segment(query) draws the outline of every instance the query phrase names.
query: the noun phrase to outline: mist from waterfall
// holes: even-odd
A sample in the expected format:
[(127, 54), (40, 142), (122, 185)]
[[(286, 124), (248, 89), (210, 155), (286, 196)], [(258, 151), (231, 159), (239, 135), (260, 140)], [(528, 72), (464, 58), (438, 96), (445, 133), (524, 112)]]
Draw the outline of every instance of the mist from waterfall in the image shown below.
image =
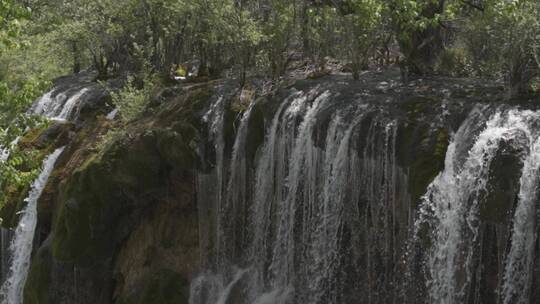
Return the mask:
[(49, 177), (53, 170), (56, 161), (63, 151), (63, 147), (56, 150), (44, 160), (42, 170), (40, 174), (33, 183), (30, 191), (25, 201), (27, 205), (21, 212), (21, 216), (18, 224), (16, 228), (9, 248), (10, 256), (10, 265), (7, 278), (0, 289), (0, 300), (2, 304), (21, 304), (23, 290), (29, 268), (36, 225), (37, 223), (37, 202), (40, 197), (42, 192), (46, 185)]

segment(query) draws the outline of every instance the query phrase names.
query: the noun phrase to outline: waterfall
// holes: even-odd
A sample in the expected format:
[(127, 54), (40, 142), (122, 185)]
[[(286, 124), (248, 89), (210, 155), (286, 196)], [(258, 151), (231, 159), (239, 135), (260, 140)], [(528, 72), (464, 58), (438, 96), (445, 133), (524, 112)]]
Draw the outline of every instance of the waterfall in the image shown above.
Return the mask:
[[(380, 241), (386, 248), (384, 252), (376, 252), (397, 263), (397, 256), (391, 253), (398, 242), (391, 230), (396, 226), (394, 213), (403, 189), (397, 185), (405, 180), (395, 161), (396, 121), (386, 119), (382, 112), (359, 102), (347, 106), (335, 102), (330, 91), (314, 91), (306, 93), (298, 92), (292, 94), (280, 104), (268, 126), (264, 144), (259, 148), (252, 173), (245, 156), (249, 123), (254, 104), (242, 115), (230, 159), (224, 159), (222, 136), (217, 132), (223, 124), (223, 101), (218, 99), (210, 106), (205, 118), (208, 124), (216, 160), (212, 178), (207, 174), (201, 174), (204, 178), (199, 178), (199, 189), (212, 189), (212, 182), (217, 181), (216, 187), (222, 187), (223, 195), (201, 194), (198, 199), (204, 210), (202, 214), (208, 217), (208, 199), (221, 206), (216, 217), (218, 231), (213, 232), (206, 217), (202, 229), (206, 236), (200, 242), (208, 247), (214, 237), (221, 240), (213, 250), (219, 265), (212, 267), (192, 282), (190, 304), (234, 303), (253, 304), (319, 303), (341, 303), (346, 296), (342, 291), (349, 287), (341, 270), (345, 263), (354, 264), (359, 257), (350, 257), (343, 252), (343, 246), (349, 246), (357, 255), (360, 242), (367, 236), (360, 230), (352, 236), (354, 240), (344, 239), (344, 226), (362, 226), (358, 217), (370, 217), (362, 208), (370, 207), (378, 214), (377, 227), (368, 233), (374, 239), (385, 227), (389, 230)], [(362, 124), (368, 124), (373, 136), (360, 150)], [(349, 181), (371, 185), (371, 193), (367, 195)], [(389, 212), (377, 204), (386, 199)], [(369, 206), (359, 206), (360, 197), (364, 197)], [(373, 175), (362, 175), (366, 169), (373, 170)], [(362, 293), (366, 290), (359, 286), (355, 292)], [(377, 185), (382, 185), (385, 191), (380, 191)], [(384, 134), (381, 139), (374, 134)]]
[(55, 93), (55, 90), (48, 92), (38, 99), (29, 111), (31, 114), (42, 115), (51, 119), (63, 121), (70, 120), (77, 118), (83, 98), (90, 90), (87, 88), (83, 88), (69, 98), (64, 92)]
[(10, 246), (11, 260), (8, 277), (0, 289), (0, 295), (1, 303), (6, 304), (17, 304), (22, 303), (22, 294), (29, 267), (35, 230), (37, 222), (37, 202), (47, 182), (49, 176), (54, 168), (55, 162), (62, 152), (64, 148), (60, 148), (56, 150), (44, 160), (42, 171), (38, 177), (33, 183), (28, 196), (25, 200), (27, 204), (21, 213), (21, 217), (15, 232)]
[(249, 193), (249, 183), (248, 166), (246, 153), (248, 129), (251, 116), (255, 102), (252, 102), (248, 108), (242, 115), (234, 144), (232, 150), (229, 173), (224, 201), (220, 215), (221, 219), (218, 221), (222, 224), (219, 228), (223, 233), (219, 245), (222, 250), (221, 256), (226, 257), (227, 260), (239, 254), (238, 252), (246, 242), (246, 234), (243, 228), (246, 225), (244, 217), (235, 217), (234, 214), (245, 214)]
[(198, 192), (198, 206), (200, 222), (199, 228), (200, 242), (203, 249), (201, 252), (201, 261), (203, 265), (209, 266), (216, 257), (221, 250), (219, 247), (222, 233), (218, 227), (221, 227), (220, 219), (221, 219), (220, 213), (222, 209), (224, 179), (223, 175), (225, 170), (223, 162), (225, 145), (225, 141), (223, 132), (225, 115), (225, 98), (219, 96), (211, 105), (203, 117), (203, 122), (207, 123), (209, 127), (209, 138), (212, 142), (215, 157), (214, 170), (209, 173), (199, 173), (197, 176), (197, 189), (205, 189)]
[[(519, 201), (514, 220), (514, 233), (510, 252), (507, 259), (503, 292), (504, 303), (529, 303), (524, 300), (513, 302), (509, 300), (518, 294), (526, 299), (532, 258), (532, 247), (535, 241), (535, 214), (534, 205), (538, 183), (538, 138), (537, 123), (540, 118), (540, 112), (512, 110), (506, 111), (498, 110), (485, 124), (485, 128), (477, 136), (463, 163), (459, 164), (457, 151), (471, 135), (461, 130), (454, 137), (446, 156), (445, 169), (434, 180), (423, 197), (421, 221), (428, 221), (432, 233), (431, 237), (433, 244), (427, 259), (427, 266), (430, 277), (428, 284), (430, 301), (434, 303), (463, 303), (474, 272), (472, 262), (476, 253), (480, 221), (478, 217), (479, 209), (483, 194), (489, 191), (489, 169), (502, 143), (515, 141), (520, 144), (524, 144), (530, 149), (529, 156), (525, 158)], [(462, 129), (466, 128), (468, 124), (463, 124)]]
[(83, 96), (88, 92), (88, 88), (84, 88), (74, 95), (69, 98), (68, 98), (59, 114), (53, 117), (54, 119), (63, 120), (68, 120), (75, 116), (73, 115), (76, 114), (78, 117), (78, 113), (76, 113), (80, 110), (79, 106)]
[[(450, 136), (444, 161), (444, 169), (431, 181), (418, 202), (412, 202), (410, 191), (411, 167), (411, 162), (398, 150), (407, 147), (409, 121), (393, 113), (391, 107), (377, 105), (358, 99), (346, 100), (328, 90), (316, 88), (305, 92), (292, 90), (290, 95), (273, 105), (267, 100), (253, 102), (237, 121), (234, 143), (228, 144), (225, 135), (227, 103), (223, 97), (213, 100), (204, 117), (209, 133), (208, 151), (203, 154), (213, 163), (198, 175), (198, 197), (200, 224), (202, 272), (191, 284), (190, 304), (290, 304), (295, 303), (326, 304), (369, 303), (430, 303), (453, 304), (468, 302), (497, 301), (504, 304), (530, 304), (534, 269), (537, 262), (537, 192), (540, 181), (540, 112), (505, 107), (477, 106)], [(505, 201), (505, 219), (495, 223), (486, 223), (481, 211), (490, 207), (490, 194), (498, 178), (493, 172), (499, 165), (498, 157), (511, 154), (515, 162), (517, 192), (515, 201)], [(264, 142), (251, 156), (250, 127), (258, 107), (274, 109), (266, 122)], [(435, 123), (421, 136), (434, 137), (451, 113), (443, 106)], [(484, 263), (485, 255), (492, 254), (492, 240), (485, 240), (488, 228), (498, 231), (488, 237), (496, 238), (497, 270)], [(482, 273), (489, 270), (493, 278), (489, 277), (490, 299), (480, 299)]]
[(512, 303), (521, 304), (529, 303), (530, 291), (532, 280), (532, 274), (534, 254), (534, 248), (537, 237), (536, 229), (537, 225), (536, 220), (538, 198), (537, 194), (539, 182), (540, 166), (540, 139), (537, 134), (535, 135), (528, 133), (528, 138), (530, 146), (530, 151), (524, 162), (524, 166), (520, 180), (519, 201), (514, 216), (510, 251), (507, 258), (504, 276), (504, 284), (502, 289), (503, 303), (508, 304)]

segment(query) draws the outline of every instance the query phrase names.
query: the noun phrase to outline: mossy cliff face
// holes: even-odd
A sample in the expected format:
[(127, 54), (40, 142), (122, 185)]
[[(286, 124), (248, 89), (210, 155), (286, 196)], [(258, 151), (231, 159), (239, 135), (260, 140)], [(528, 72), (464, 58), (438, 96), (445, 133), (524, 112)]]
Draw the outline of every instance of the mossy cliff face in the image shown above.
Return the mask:
[(39, 206), (38, 248), (35, 253), (25, 290), (25, 303), (182, 303), (187, 301), (189, 280), (198, 269), (198, 225), (193, 184), (195, 167), (197, 163), (195, 150), (200, 118), (198, 114), (209, 98), (211, 88), (203, 87), (184, 91), (149, 110), (142, 118), (133, 122), (105, 145), (102, 138), (111, 127), (111, 122), (101, 118), (90, 121), (75, 135), (65, 154), (59, 161)]
[[(113, 304), (183, 304), (189, 300), (189, 284), (201, 270), (200, 257), (205, 254), (199, 245), (199, 212), (197, 204), (196, 175), (214, 170), (215, 153), (204, 117), (210, 103), (222, 95), (226, 100), (224, 119), (224, 159), (230, 159), (241, 115), (249, 106), (236, 86), (219, 82), (165, 88), (157, 94), (141, 117), (120, 128), (95, 112), (76, 125), (61, 125), (50, 141), (40, 141), (41, 135), (53, 131), (30, 132), (22, 142), (42, 147), (43, 155), (60, 145), (67, 145), (39, 202), (39, 220), (31, 268), (24, 292), (25, 304)], [(249, 119), (246, 149), (247, 167), (254, 168), (270, 122), (283, 100), (294, 92), (331, 91), (334, 97), (327, 113), (319, 114), (321, 123), (314, 128), (314, 142), (323, 148), (325, 138), (317, 135), (326, 133), (333, 109), (358, 100), (367, 103), (374, 114), (366, 115), (366, 125), (376, 120), (395, 123), (395, 161), (398, 168), (397, 175), (407, 183), (396, 191), (397, 198), (395, 234), (400, 247), (405, 247), (414, 210), (429, 184), (443, 168), (446, 151), (451, 138), (474, 106), (482, 100), (481, 94), (460, 91), (451, 96), (440, 88), (444, 81), (418, 82), (406, 87), (381, 84), (388, 75), (373, 74), (358, 82), (331, 77), (295, 82), (266, 95), (257, 97)], [(481, 217), (485, 220), (486, 238), (502, 237), (494, 233), (509, 222), (508, 211), (513, 208), (518, 177), (504, 172), (504, 168), (494, 166), (492, 174), (500, 190), (493, 192), (495, 205), (482, 206)], [(519, 158), (514, 157), (519, 151), (501, 152), (499, 163), (511, 162), (519, 168)], [(16, 222), (14, 213), (19, 207), (2, 210), (12, 227)], [(12, 205), (23, 200), (25, 191), (13, 191)], [(493, 282), (486, 279), (482, 283), (487, 293)], [(358, 138), (358, 146), (366, 145), (366, 138)], [(343, 229), (350, 230), (359, 228), (349, 223)], [(393, 271), (381, 266), (381, 273)], [(358, 261), (344, 261), (353, 265)]]

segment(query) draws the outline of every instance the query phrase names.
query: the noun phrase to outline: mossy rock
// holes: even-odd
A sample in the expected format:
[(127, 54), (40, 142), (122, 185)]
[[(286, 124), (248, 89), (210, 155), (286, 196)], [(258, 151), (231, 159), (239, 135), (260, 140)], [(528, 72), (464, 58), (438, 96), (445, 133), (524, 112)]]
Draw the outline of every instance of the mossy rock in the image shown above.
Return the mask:
[(44, 304), (49, 303), (49, 290), (51, 279), (50, 277), (52, 261), (52, 256), (48, 244), (44, 244), (36, 253), (32, 260), (24, 290), (23, 296), (25, 304)]
[(74, 129), (74, 125), (71, 123), (67, 123), (61, 122), (50, 124), (46, 123), (39, 126), (26, 132), (19, 142), (19, 146), (24, 149), (30, 148), (40, 150), (49, 150), (51, 146), (59, 147), (66, 144), (69, 140), (69, 133)]
[(444, 161), (447, 148), (449, 144), (449, 137), (447, 129), (441, 129), (436, 132), (436, 137), (432, 138), (427, 134), (422, 134), (422, 137), (420, 149), (415, 154), (415, 158), (410, 167), (410, 173), (409, 190), (413, 204), (417, 203), (419, 199), (425, 192), (428, 186), (433, 180), (444, 168)]
[(175, 168), (188, 170), (193, 168), (193, 166), (197, 161), (197, 156), (194, 152), (196, 138), (196, 131), (191, 125), (180, 123), (169, 129), (162, 129), (155, 132), (157, 147), (159, 154), (163, 156), (166, 162), (173, 165)]
[(151, 273), (143, 280), (144, 284), (138, 291), (133, 291), (133, 294), (125, 296), (116, 301), (116, 304), (188, 304), (189, 298), (189, 283), (179, 274), (166, 269), (160, 269)]
[(117, 241), (115, 234), (116, 227), (115, 223), (120, 215), (127, 212), (137, 205), (146, 203), (145, 197), (158, 192), (161, 185), (161, 175), (166, 171), (166, 166), (155, 149), (156, 145), (155, 137), (146, 134), (133, 143), (126, 142), (115, 147), (101, 157), (97, 157), (85, 163), (81, 169), (74, 173), (60, 198), (62, 202), (54, 226), (53, 254), (57, 259), (75, 261), (84, 265), (111, 253)]
[(481, 200), (479, 216), (482, 221), (487, 223), (507, 225), (511, 221), (513, 212), (518, 200), (520, 185), (520, 180), (526, 147), (520, 145), (516, 142), (507, 142), (503, 141), (497, 154), (491, 163), (488, 187), (487, 191)]
[(60, 193), (58, 210), (53, 226), (54, 237), (53, 242), (53, 255), (60, 260), (73, 262), (84, 267), (112, 254), (117, 245), (130, 231), (129, 226), (123, 227), (119, 221), (125, 220), (129, 223), (131, 217), (137, 212), (151, 207), (153, 202), (165, 193), (166, 181), (172, 168), (188, 170), (195, 168), (196, 155), (189, 143), (194, 140), (196, 132), (189, 124), (180, 123), (168, 129), (148, 130), (139, 135), (127, 130), (125, 137), (117, 141), (101, 154), (93, 154), (73, 173)]
[(255, 161), (255, 157), (258, 150), (263, 144), (265, 139), (265, 116), (264, 99), (258, 99), (255, 104), (248, 125), (248, 129), (246, 153), (247, 157), (252, 163)]
[(433, 180), (444, 168), (444, 162), (446, 153), (449, 143), (449, 133), (448, 129), (442, 127), (434, 130), (430, 125), (430, 121), (424, 118), (430, 115), (431, 108), (437, 106), (432, 104), (434, 101), (420, 97), (419, 101), (415, 99), (405, 104), (404, 107), (407, 111), (407, 119), (398, 127), (397, 144), (397, 160), (401, 167), (409, 168), (409, 191), (411, 198), (411, 202), (415, 205), (418, 203), (419, 199), (425, 192), (427, 187)]

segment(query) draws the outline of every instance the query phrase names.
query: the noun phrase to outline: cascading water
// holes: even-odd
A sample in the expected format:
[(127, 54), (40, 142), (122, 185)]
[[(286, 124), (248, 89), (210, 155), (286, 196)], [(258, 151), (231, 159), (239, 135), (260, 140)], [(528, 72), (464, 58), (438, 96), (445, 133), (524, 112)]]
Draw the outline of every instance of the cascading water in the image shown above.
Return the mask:
[[(499, 110), (485, 123), (486, 127), (477, 136), (464, 161), (461, 165), (456, 150), (465, 143), (470, 134), (459, 130), (448, 149), (444, 171), (433, 181), (423, 199), (419, 221), (429, 222), (433, 244), (427, 258), (427, 268), (430, 278), (428, 282), (430, 301), (434, 303), (464, 303), (469, 296), (475, 270), (472, 262), (478, 254), (479, 230), (480, 223), (479, 214), (480, 204), (490, 204), (481, 200), (489, 190), (490, 168), (503, 142), (524, 146), (530, 151), (525, 158), (518, 203), (514, 218), (514, 225), (510, 251), (507, 257), (502, 292), (502, 303), (528, 303), (528, 290), (530, 286), (530, 273), (532, 269), (533, 249), (536, 240), (535, 229), (536, 214), (535, 205), (538, 182), (538, 148), (540, 112), (512, 110), (507, 111)], [(466, 129), (469, 125), (465, 123), (461, 129)]]
[(56, 150), (44, 160), (42, 171), (33, 184), (26, 200), (27, 204), (21, 213), (21, 217), (18, 225), (14, 233), (13, 239), (10, 246), (10, 251), (11, 255), (10, 259), (11, 263), (9, 270), (8, 277), (0, 289), (0, 299), (2, 304), (18, 304), (22, 303), (22, 293), (26, 279), (29, 267), (36, 224), (37, 224), (37, 202), (47, 182), (49, 176), (54, 168), (55, 162), (62, 152), (64, 148), (60, 148)]
[(538, 199), (537, 194), (539, 182), (540, 168), (540, 138), (536, 135), (529, 133), (527, 135), (530, 146), (530, 151), (524, 162), (524, 167), (520, 182), (519, 201), (514, 216), (512, 243), (510, 249), (507, 259), (504, 276), (504, 284), (502, 289), (503, 303), (512, 303), (523, 304), (528, 303), (532, 279), (532, 274), (534, 255), (534, 248), (537, 237), (536, 226), (537, 203)]
[[(222, 202), (219, 230), (212, 232), (221, 238), (219, 258), (224, 265), (217, 267), (217, 273), (207, 272), (192, 283), (190, 304), (212, 304), (230, 301), (237, 303), (341, 303), (348, 295), (343, 294), (346, 283), (340, 270), (348, 257), (343, 252), (344, 225), (362, 225), (357, 217), (369, 217), (359, 205), (349, 202), (364, 195), (348, 181), (353, 180), (372, 186), (372, 193), (365, 197), (371, 208), (384, 209), (376, 206), (384, 195), (389, 196), (389, 209), (397, 200), (400, 178), (394, 157), (397, 125), (360, 102), (338, 110), (330, 92), (294, 93), (279, 106), (269, 126), (265, 142), (256, 159), (253, 183), (247, 182), (246, 154), (246, 134), (254, 104), (243, 115), (231, 156), (229, 175), (223, 176), (224, 196), (217, 196)], [(381, 132), (385, 136), (366, 143), (362, 152), (357, 151), (362, 123), (368, 123), (370, 130)], [(373, 238), (384, 227), (392, 227), (393, 215), (390, 211), (379, 215), (377, 228), (369, 233)], [(396, 242), (389, 233), (379, 241), (387, 246), (386, 252), (378, 254), (393, 258), (391, 252)], [(223, 153), (222, 143), (213, 136), (215, 153)], [(220, 113), (210, 126), (211, 134), (222, 122)], [(357, 253), (362, 236), (355, 234), (352, 246)], [(365, 167), (381, 171), (369, 176), (361, 174)], [(208, 111), (213, 115), (223, 101), (217, 100)], [(321, 124), (325, 125), (324, 137), (314, 136)], [(377, 183), (382, 183), (387, 191), (377, 191)], [(238, 253), (230, 243), (238, 243), (236, 247), (246, 249)], [(211, 185), (198, 185), (210, 190)], [(205, 233), (212, 228), (202, 228)], [(360, 161), (361, 156), (370, 160)], [(225, 161), (216, 154), (217, 160)], [(212, 241), (202, 241), (206, 245)]]
[(220, 223), (220, 214), (222, 202), (224, 182), (223, 178), (224, 170), (223, 166), (224, 148), (224, 138), (223, 131), (224, 125), (225, 99), (220, 96), (211, 106), (204, 116), (203, 121), (209, 125), (209, 136), (212, 141), (215, 158), (214, 170), (209, 173), (199, 173), (197, 176), (197, 187), (204, 190), (198, 192), (199, 211), (200, 225), (199, 229), (201, 252), (201, 263), (207, 267), (216, 264), (215, 260), (220, 250), (219, 246), (221, 232), (219, 231)]
[[(190, 304), (297, 304), (301, 303), (316, 304), (369, 303), (485, 303), (520, 304), (531, 303), (531, 287), (537, 252), (537, 192), (540, 181), (540, 112), (480, 105), (471, 112), (448, 142), (443, 141), (444, 170), (423, 185), (418, 203), (411, 201), (412, 170), (403, 150), (408, 144), (404, 138), (414, 128), (405, 117), (393, 114), (391, 108), (356, 99), (346, 100), (328, 90), (316, 88), (309, 91), (294, 91), (277, 105), (268, 106), (265, 100), (256, 100), (243, 114), (233, 144), (228, 145), (225, 133), (227, 102), (224, 98), (215, 99), (203, 119), (209, 127), (212, 166), (198, 176), (198, 196), (203, 273), (191, 283)], [(511, 177), (493, 176), (500, 157), (509, 154), (517, 160), (509, 171), (518, 169), (516, 201), (504, 201), (509, 205), (491, 207), (493, 188), (498, 179)], [(266, 124), (264, 141), (255, 154), (251, 154), (250, 127), (260, 108), (273, 108), (274, 112)], [(436, 134), (450, 114), (446, 103), (431, 126)], [(481, 212), (506, 210), (497, 224), (487, 221)], [(498, 258), (489, 260), (494, 251)], [(487, 271), (491, 277), (484, 279)]]
[(64, 121), (76, 118), (80, 109), (81, 101), (83, 100), (83, 96), (89, 92), (89, 88), (83, 88), (69, 98), (64, 92), (57, 93), (55, 94), (53, 90), (42, 96), (32, 107), (29, 112), (33, 114), (44, 116), (51, 119)]

